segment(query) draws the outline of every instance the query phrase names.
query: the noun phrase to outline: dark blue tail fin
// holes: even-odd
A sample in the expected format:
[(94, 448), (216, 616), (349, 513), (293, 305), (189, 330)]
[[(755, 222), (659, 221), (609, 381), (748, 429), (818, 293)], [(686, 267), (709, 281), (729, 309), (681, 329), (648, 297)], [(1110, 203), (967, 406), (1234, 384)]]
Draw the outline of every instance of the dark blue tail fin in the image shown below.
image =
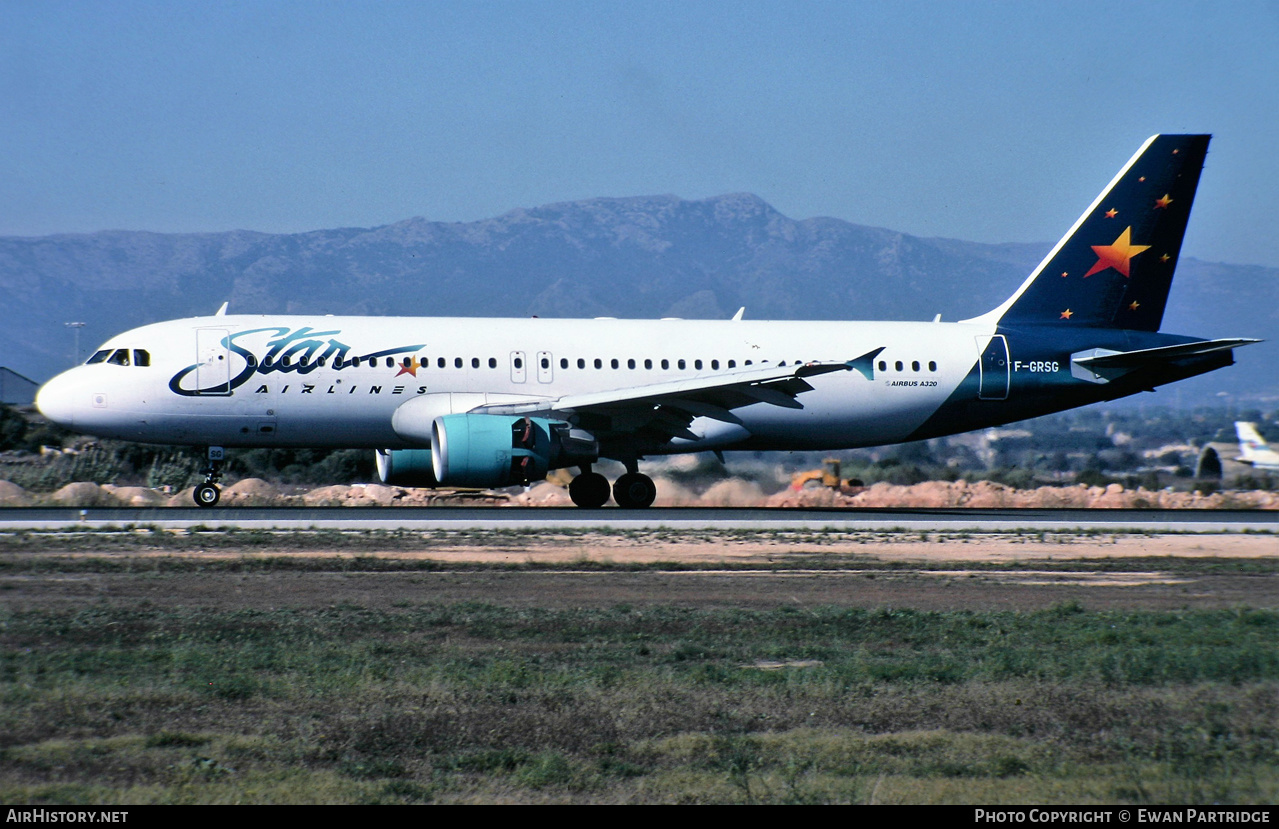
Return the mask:
[(1053, 324), (1155, 331), (1159, 329), (1210, 137), (1209, 135), (1156, 135), (1148, 140), (1008, 301), (984, 317), (1004, 325)]

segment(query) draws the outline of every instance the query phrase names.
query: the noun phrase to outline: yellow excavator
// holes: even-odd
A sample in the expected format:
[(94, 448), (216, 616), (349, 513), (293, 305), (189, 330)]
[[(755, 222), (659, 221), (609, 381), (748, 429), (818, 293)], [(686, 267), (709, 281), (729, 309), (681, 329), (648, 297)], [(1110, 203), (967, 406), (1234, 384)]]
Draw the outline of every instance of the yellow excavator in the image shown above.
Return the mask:
[(790, 486), (792, 490), (799, 491), (805, 488), (809, 483), (819, 481), (821, 486), (846, 492), (862, 491), (864, 484), (858, 479), (843, 480), (841, 476), (841, 460), (834, 458), (828, 458), (823, 461), (823, 468), (800, 471), (793, 474)]

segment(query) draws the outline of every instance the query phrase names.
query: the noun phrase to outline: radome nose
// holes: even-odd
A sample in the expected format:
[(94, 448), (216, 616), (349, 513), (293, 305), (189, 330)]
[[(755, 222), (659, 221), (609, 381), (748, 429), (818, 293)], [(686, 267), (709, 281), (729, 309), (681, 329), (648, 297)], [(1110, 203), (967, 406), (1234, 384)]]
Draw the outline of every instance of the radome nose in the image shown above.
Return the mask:
[(35, 403), (41, 414), (51, 421), (67, 428), (72, 428), (75, 420), (77, 382), (72, 378), (68, 377), (68, 373), (63, 373), (46, 382), (37, 392)]

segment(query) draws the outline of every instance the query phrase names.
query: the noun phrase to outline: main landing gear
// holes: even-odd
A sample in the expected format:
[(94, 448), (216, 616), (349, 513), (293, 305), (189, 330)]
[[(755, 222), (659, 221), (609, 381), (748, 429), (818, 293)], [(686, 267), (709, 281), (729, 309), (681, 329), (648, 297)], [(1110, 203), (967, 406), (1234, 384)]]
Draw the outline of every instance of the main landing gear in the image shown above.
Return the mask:
[[(646, 508), (652, 505), (656, 496), (656, 487), (650, 477), (638, 472), (636, 463), (627, 463), (628, 471), (617, 479), (611, 488), (611, 494), (619, 507), (630, 509)], [(575, 505), (585, 508), (600, 508), (608, 501), (610, 494), (610, 487), (607, 479), (602, 475), (584, 466), (582, 473), (572, 480), (569, 487), (570, 497)]]
[(204, 482), (196, 487), (193, 493), (193, 500), (199, 507), (208, 508), (216, 506), (220, 499), (220, 491), (216, 484), (222, 478), (222, 466), (225, 459), (223, 447), (210, 446), (208, 450), (208, 457), (209, 465), (201, 471), (206, 475)]

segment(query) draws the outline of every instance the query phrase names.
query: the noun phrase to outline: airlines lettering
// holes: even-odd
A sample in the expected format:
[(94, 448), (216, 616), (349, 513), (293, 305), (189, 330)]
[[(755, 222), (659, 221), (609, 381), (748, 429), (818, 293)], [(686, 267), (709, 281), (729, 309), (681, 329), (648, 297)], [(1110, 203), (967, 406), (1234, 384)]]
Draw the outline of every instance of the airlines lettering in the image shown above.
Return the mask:
[[(182, 382), (197, 371), (199, 364), (188, 366), (173, 376), (169, 384), (170, 391), (183, 396), (196, 396), (204, 394), (226, 394), (247, 382), (255, 375), (285, 374), (292, 373), (306, 375), (331, 363), (332, 370), (357, 369), (348, 358), (351, 347), (337, 338), (341, 330), (319, 331), (306, 326), (299, 328), (275, 327), (255, 329), (235, 333), (223, 338), (220, 345), (241, 358), (244, 367), (228, 382), (219, 382), (207, 388), (186, 388)], [(362, 364), (397, 355), (418, 352), (425, 344), (416, 344), (371, 352), (357, 357)], [(264, 333), (269, 336), (263, 356), (259, 361), (253, 352), (238, 342)], [(302, 393), (310, 393), (316, 387), (309, 384)], [(266, 386), (262, 385), (256, 393), (264, 393)]]
[[(406, 386), (394, 386), (389, 393), (393, 395), (412, 394), (420, 395), (427, 393), (428, 387), (423, 385), (410, 392)], [(269, 386), (264, 384), (255, 389), (255, 394), (271, 394)], [(367, 393), (381, 395), (383, 391), (383, 386), (370, 386)], [(304, 384), (300, 394), (313, 394), (314, 386)], [(348, 394), (354, 394), (359, 387), (354, 385), (348, 388)], [(288, 393), (290, 386), (286, 385), (280, 390), (280, 394)], [(326, 394), (336, 394), (335, 387), (331, 386)]]

